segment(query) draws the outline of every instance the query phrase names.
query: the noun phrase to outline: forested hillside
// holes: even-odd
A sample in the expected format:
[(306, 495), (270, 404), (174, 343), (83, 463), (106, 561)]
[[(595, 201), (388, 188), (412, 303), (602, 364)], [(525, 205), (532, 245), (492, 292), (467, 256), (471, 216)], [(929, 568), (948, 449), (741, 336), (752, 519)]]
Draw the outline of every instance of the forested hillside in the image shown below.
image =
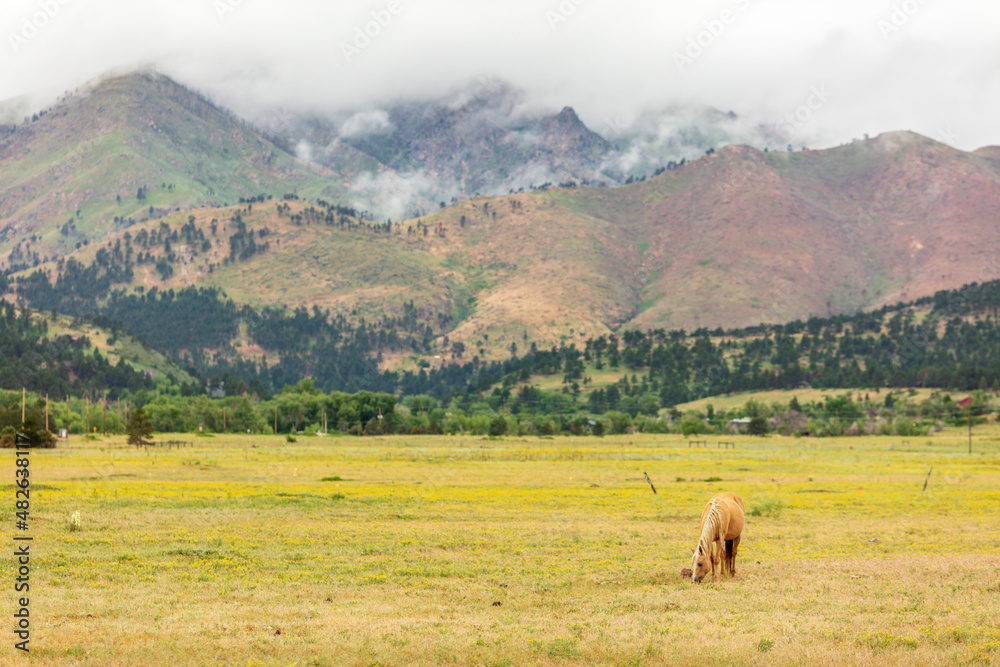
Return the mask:
[(112, 365), (96, 350), (88, 350), (88, 341), (80, 337), (67, 335), (50, 337), (46, 319), (31, 316), (31, 312), (23, 308), (19, 314), (11, 304), (3, 303), (0, 307), (0, 388), (23, 388), (57, 397), (86, 395), (114, 397), (153, 388), (153, 382), (124, 362)]
[[(543, 349), (525, 340), (526, 349), (504, 361), (442, 359), (415, 371), (380, 370), (380, 355), (402, 351), (423, 357), (431, 352), (435, 333), (411, 306), (401, 316), (356, 323), (327, 311), (260, 309), (236, 305), (219, 290), (202, 288), (126, 293), (104, 286), (107, 301), (99, 302), (89, 295), (86, 281), (57, 281), (54, 286), (40, 271), (19, 285), (20, 295), (34, 307), (84, 316), (114, 331), (126, 331), (166, 354), (199, 378), (225, 381), (232, 392), (248, 391), (264, 397), (309, 377), (321, 391), (382, 391), (404, 396), (425, 394), (446, 402), (454, 398), (467, 405), (485, 398), (516, 412), (522, 406), (532, 409), (600, 414), (612, 411), (650, 415), (699, 398), (746, 391), (804, 386), (837, 388), (932, 387), (963, 389), (997, 389), (1000, 372), (999, 281), (971, 285), (912, 302), (865, 313), (738, 329), (629, 331)], [(558, 376), (557, 387), (547, 380), (545, 390), (536, 386), (538, 378)], [(252, 347), (259, 356), (241, 354), (235, 345)], [(72, 275), (86, 276), (91, 269), (81, 269)]]
[[(660, 410), (702, 398), (740, 392), (808, 386), (820, 388), (882, 388), (931, 387), (966, 390), (1000, 390), (1000, 280), (941, 292), (932, 297), (871, 312), (739, 329), (701, 329), (694, 332), (656, 330), (588, 339), (580, 349), (572, 346), (540, 351), (503, 363), (501, 377), (486, 375), (472, 383), (470, 398), (492, 396), (515, 412), (521, 404), (530, 408), (545, 404), (546, 396), (530, 385), (535, 376), (561, 375), (561, 392), (578, 398), (592, 413), (601, 414), (612, 410), (653, 415)], [(595, 387), (590, 376), (610, 370), (621, 378), (603, 387)], [(430, 374), (429, 381), (433, 386), (437, 373)], [(501, 387), (491, 387), (490, 382), (500, 381)]]

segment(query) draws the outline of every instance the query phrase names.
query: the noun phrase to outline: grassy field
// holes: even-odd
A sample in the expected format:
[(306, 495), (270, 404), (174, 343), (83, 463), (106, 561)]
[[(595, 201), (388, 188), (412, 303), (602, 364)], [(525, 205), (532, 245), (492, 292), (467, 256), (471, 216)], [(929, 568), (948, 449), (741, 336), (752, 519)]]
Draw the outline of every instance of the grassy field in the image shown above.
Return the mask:
[[(970, 456), (960, 432), (919, 439), (736, 439), (737, 448), (692, 447), (678, 436), (483, 439), (470, 437), (300, 438), (296, 444), (265, 437), (194, 438), (182, 449), (136, 451), (117, 439), (77, 442), (31, 454), (32, 508), (31, 653), (17, 665), (471, 665), (848, 664), (911, 665), (1000, 664), (1000, 431), (982, 428)], [(741, 493), (749, 513), (734, 579), (694, 585), (678, 573), (690, 564), (701, 508), (721, 489)], [(4, 503), (3, 524), (14, 532), (13, 453), (5, 464), (9, 502)], [(14, 608), (14, 559), (4, 558), (5, 610)], [(14, 665), (13, 635), (9, 634), (0, 662)], [(69, 516), (79, 511), (81, 531), (70, 530)], [(642, 472), (657, 484), (654, 496)]]

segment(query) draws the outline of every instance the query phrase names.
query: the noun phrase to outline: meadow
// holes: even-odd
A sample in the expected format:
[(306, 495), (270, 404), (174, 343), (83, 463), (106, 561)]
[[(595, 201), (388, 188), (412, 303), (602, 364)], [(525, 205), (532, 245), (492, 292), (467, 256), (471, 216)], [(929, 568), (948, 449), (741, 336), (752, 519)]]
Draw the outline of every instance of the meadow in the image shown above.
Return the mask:
[[(912, 665), (1000, 664), (1000, 430), (993, 424), (977, 430), (971, 456), (961, 430), (910, 440), (893, 437), (814, 439), (728, 437), (736, 448), (693, 447), (681, 436), (641, 435), (577, 438), (423, 436), (298, 438), (298, 443), (265, 436), (182, 436), (188, 447), (131, 449), (119, 438), (72, 441), (30, 454), (32, 490), (31, 653), (18, 656), (11, 633), (0, 651), (2, 664), (67, 665), (619, 665), (785, 664)], [(740, 493), (749, 511), (734, 578), (695, 585), (679, 573), (690, 564), (702, 506), (722, 489)], [(2, 512), (4, 525), (14, 534), (13, 452), (4, 466), (9, 499)], [(5, 610), (14, 609), (14, 559), (3, 561)], [(69, 521), (79, 511), (79, 531)]]

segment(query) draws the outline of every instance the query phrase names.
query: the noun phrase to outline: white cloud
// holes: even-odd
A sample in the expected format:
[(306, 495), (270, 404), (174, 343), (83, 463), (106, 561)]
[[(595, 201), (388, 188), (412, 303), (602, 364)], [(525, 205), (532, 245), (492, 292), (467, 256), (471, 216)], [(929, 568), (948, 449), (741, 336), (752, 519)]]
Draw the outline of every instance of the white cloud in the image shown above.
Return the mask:
[[(571, 104), (589, 126), (597, 130), (616, 117), (677, 105), (700, 105), (735, 111), (753, 122), (776, 122), (799, 107), (812, 86), (826, 85), (836, 95), (803, 126), (804, 139), (816, 148), (887, 130), (910, 129), (930, 136), (949, 126), (962, 149), (1000, 143), (992, 112), (1000, 106), (1000, 42), (996, 38), (1000, 5), (992, 0), (842, 0), (836, 3), (805, 3), (800, 0), (715, 0), (705, 3), (665, 0), (395, 0), (397, 11), (385, 20), (390, 0), (333, 3), (314, 0), (4, 0), (0, 11), (0, 100), (32, 92), (48, 100), (114, 67), (153, 64), (172, 77), (218, 96), (224, 104), (244, 113), (279, 107), (344, 111), (376, 106), (394, 98), (440, 96), (469, 81), (502, 79), (526, 90), (530, 100), (557, 109)], [(360, 52), (348, 63), (341, 49), (381, 16), (383, 20)], [(694, 63), (679, 72), (674, 56), (693, 40), (705, 43)], [(43, 17), (43, 6), (59, 10)], [(551, 11), (564, 18), (553, 25)]]
[(350, 116), (339, 128), (340, 135), (349, 139), (363, 138), (374, 135), (391, 133), (394, 127), (386, 111), (379, 109), (374, 110), (358, 112)]
[(304, 139), (299, 141), (295, 148), (296, 156), (300, 159), (306, 161), (312, 161), (312, 145)]
[(439, 199), (444, 201), (460, 194), (454, 187), (446, 191), (441, 190), (442, 185), (438, 180), (430, 178), (420, 170), (405, 174), (389, 171), (382, 171), (375, 174), (367, 173), (359, 174), (349, 188), (351, 203), (356, 209), (373, 212), (376, 216), (399, 220), (421, 216), (437, 208), (433, 202)]

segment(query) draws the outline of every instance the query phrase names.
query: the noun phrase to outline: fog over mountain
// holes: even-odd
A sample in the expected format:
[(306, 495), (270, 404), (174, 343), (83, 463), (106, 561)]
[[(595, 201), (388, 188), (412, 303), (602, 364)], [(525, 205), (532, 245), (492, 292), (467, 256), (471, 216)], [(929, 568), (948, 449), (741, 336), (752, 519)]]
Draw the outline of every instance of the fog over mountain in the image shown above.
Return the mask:
[(549, 109), (525, 92), (497, 79), (482, 79), (460, 87), (437, 99), (398, 100), (382, 106), (328, 113), (314, 112), (298, 116), (271, 109), (252, 119), (289, 152), (342, 173), (348, 181), (353, 206), (395, 219), (417, 216), (438, 205), (477, 195), (507, 194), (562, 184), (609, 186), (644, 178), (727, 144), (747, 144), (761, 149), (785, 147), (791, 136), (785, 128), (753, 122), (734, 113), (703, 107), (674, 107), (649, 110), (633, 118), (612, 118), (603, 126), (589, 129), (571, 107)]
[[(376, 0), (327, 4), (318, 0), (155, 0), (137, 4), (115, 0), (7, 0), (0, 9), (0, 100), (27, 95), (35, 109), (100, 74), (150, 65), (247, 116), (269, 111), (328, 114), (382, 108), (399, 100), (439, 99), (474, 81), (505, 81), (525, 92), (525, 100), (549, 111), (571, 106), (587, 126), (613, 142), (606, 128), (631, 128), (634, 122), (665, 109), (716, 109), (735, 112), (748, 127), (783, 125), (794, 143), (822, 148), (890, 130), (912, 130), (966, 150), (1000, 142), (989, 111), (1000, 103), (1000, 83), (996, 74), (1000, 51), (995, 35), (1000, 7), (987, 0), (958, 0), (948, 3), (915, 0), (803, 3), (790, 0), (719, 0), (707, 3), (579, 0), (487, 0), (471, 3), (454, 0)], [(362, 130), (377, 117), (360, 117), (347, 130)]]

